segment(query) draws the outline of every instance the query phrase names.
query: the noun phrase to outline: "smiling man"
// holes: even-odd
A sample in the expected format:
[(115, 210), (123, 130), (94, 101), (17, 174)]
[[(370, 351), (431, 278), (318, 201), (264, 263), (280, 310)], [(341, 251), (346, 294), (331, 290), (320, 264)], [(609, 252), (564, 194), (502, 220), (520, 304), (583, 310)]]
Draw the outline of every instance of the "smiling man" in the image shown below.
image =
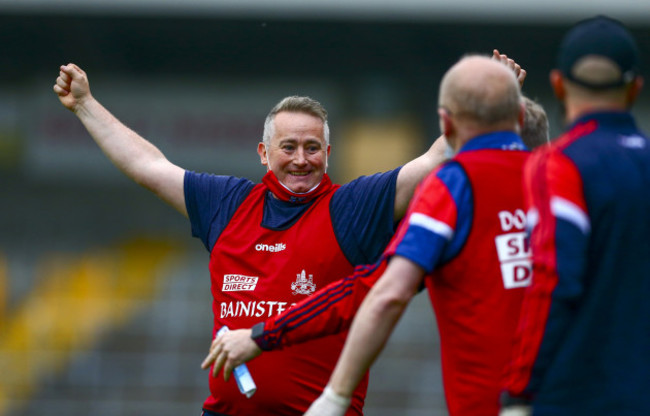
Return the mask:
[[(214, 319), (213, 336), (221, 327), (248, 328), (264, 317), (275, 316), (320, 288), (351, 273), (355, 265), (373, 263), (389, 241), (397, 223), (404, 215), (417, 183), (444, 158), (444, 140), (437, 140), (425, 154), (391, 171), (359, 178), (341, 186), (332, 183), (326, 172), (330, 150), (327, 111), (316, 101), (307, 97), (288, 97), (280, 101), (266, 117), (262, 142), (258, 146), (258, 155), (267, 172), (259, 185), (247, 179), (187, 171), (172, 163), (151, 143), (120, 122), (91, 95), (87, 75), (77, 65), (62, 65), (54, 89), (63, 105), (75, 113), (98, 145), (113, 163), (131, 179), (153, 192), (190, 220), (193, 236), (199, 238), (210, 253), (210, 270)], [(302, 415), (324, 387), (344, 343), (345, 334), (340, 334), (261, 358), (248, 366), (258, 388), (250, 399), (240, 393), (234, 381), (227, 382), (210, 374), (210, 395), (203, 404), (204, 415)], [(365, 380), (355, 392), (349, 414), (361, 414), (366, 390)]]
[[(317, 116), (305, 113), (287, 112), (282, 112), (275, 115), (275, 118), (268, 123), (268, 133), (258, 145), (258, 151), (262, 164), (267, 166), (269, 170), (273, 171), (280, 182), (296, 193), (303, 193), (308, 192), (318, 186), (327, 169), (327, 160), (331, 150), (328, 140), (323, 139), (323, 120)], [(275, 170), (271, 165), (270, 159), (274, 160)], [(275, 138), (272, 143), (271, 137)], [(323, 118), (327, 115), (323, 113)]]

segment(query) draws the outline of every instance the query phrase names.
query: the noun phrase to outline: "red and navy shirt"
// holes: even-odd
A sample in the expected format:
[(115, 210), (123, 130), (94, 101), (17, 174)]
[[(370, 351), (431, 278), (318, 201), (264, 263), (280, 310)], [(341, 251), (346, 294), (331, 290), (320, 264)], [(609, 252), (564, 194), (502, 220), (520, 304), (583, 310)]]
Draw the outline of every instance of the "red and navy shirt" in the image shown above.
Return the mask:
[[(249, 327), (260, 320), (282, 312), (320, 288), (350, 273), (356, 263), (376, 260), (394, 232), (394, 206), (397, 171), (363, 177), (343, 186), (333, 185), (329, 191), (307, 203), (294, 203), (273, 198), (265, 185), (230, 177), (186, 173), (185, 184), (186, 201), (194, 235), (202, 240), (211, 253), (210, 266), (213, 299), (214, 333), (225, 324), (232, 329)], [(222, 377), (210, 377), (211, 395), (204, 404), (205, 409), (221, 414), (290, 415), (303, 414), (322, 391), (328, 380), (344, 342), (345, 333), (299, 347), (259, 357), (248, 364), (258, 389), (250, 399), (239, 392), (234, 381), (224, 382)], [(367, 385), (367, 381), (356, 390), (348, 415), (361, 414)]]
[(278, 348), (340, 331), (348, 328), (358, 307), (372, 285), (382, 274), (391, 255), (400, 255), (414, 262), (428, 273), (425, 281), (435, 308), (440, 330), (444, 386), (451, 415), (497, 415), (498, 399), (514, 333), (523, 291), (530, 279), (530, 254), (525, 236), (525, 218), (521, 182), (524, 162), (529, 155), (519, 137), (515, 133), (499, 132), (476, 137), (467, 143), (455, 158), (432, 173), (420, 184), (403, 222), (382, 259), (374, 265), (357, 267), (355, 273), (307, 298), (282, 314), (266, 320), (261, 344), (266, 349)]
[(548, 148), (535, 153), (526, 167), (525, 186), (533, 253), (533, 281), (523, 305), (516, 350), (508, 385), (510, 395), (532, 398), (534, 415), (650, 415), (650, 303), (647, 298), (650, 293), (650, 144), (647, 137), (638, 130), (630, 113), (624, 112), (590, 113), (574, 122), (568, 131)]

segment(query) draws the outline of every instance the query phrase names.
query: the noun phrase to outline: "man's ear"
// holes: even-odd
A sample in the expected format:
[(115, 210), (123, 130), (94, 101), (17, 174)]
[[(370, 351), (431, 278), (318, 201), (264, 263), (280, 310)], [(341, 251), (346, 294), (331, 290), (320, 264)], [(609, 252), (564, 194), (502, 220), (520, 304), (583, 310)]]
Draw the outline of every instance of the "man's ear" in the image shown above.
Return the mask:
[(265, 144), (263, 142), (259, 142), (257, 151), (260, 158), (261, 164), (268, 167), (268, 160), (266, 148)]
[(448, 138), (452, 137), (454, 133), (454, 126), (448, 111), (442, 108), (438, 108), (439, 121), (441, 132), (441, 134)]
[(554, 93), (557, 99), (561, 102), (563, 102), (566, 94), (565, 90), (564, 79), (562, 73), (556, 69), (552, 69), (549, 75), (549, 80)]
[(644, 83), (644, 78), (641, 76), (637, 76), (628, 88), (627, 95), (626, 100), (627, 98), (627, 104), (630, 108), (634, 103), (643, 87)]

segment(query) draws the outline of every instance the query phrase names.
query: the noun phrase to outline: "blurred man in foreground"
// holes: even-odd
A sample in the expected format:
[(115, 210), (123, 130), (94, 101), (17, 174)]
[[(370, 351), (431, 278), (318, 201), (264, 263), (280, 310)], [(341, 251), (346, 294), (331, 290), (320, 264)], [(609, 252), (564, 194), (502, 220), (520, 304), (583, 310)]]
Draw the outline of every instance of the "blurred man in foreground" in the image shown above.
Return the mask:
[(648, 137), (638, 130), (630, 110), (643, 84), (638, 71), (638, 51), (635, 40), (621, 23), (603, 15), (577, 23), (566, 35), (559, 49), (557, 68), (549, 74), (553, 90), (566, 109), (567, 132), (546, 149), (534, 155), (526, 165), (525, 190), (534, 263), (533, 283), (527, 292), (523, 306), (515, 353), (501, 415), (578, 415), (650, 415), (650, 318), (650, 147)]

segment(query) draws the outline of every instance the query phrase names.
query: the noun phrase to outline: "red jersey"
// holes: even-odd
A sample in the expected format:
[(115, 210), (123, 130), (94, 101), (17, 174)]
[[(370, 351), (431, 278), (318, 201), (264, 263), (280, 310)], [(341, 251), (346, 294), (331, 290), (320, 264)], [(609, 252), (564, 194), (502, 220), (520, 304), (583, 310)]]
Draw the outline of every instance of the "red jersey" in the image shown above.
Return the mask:
[[(523, 287), (529, 284), (531, 275), (530, 254), (525, 235), (524, 205), (521, 187), (523, 166), (528, 154), (520, 151), (479, 150), (460, 153), (455, 159), (466, 173), (472, 191), (473, 209), (469, 234), (458, 254), (428, 275), (425, 280), (437, 319), (440, 335), (443, 382), (450, 415), (497, 416), (499, 409), (499, 395), (502, 388), (524, 292)], [(454, 232), (460, 219), (449, 221), (454, 216), (438, 181), (429, 181), (430, 188), (425, 184), (420, 192), (421, 197), (414, 206), (411, 215), (423, 215), (446, 224)], [(409, 249), (398, 246), (395, 254), (408, 256)]]
[[(329, 191), (315, 200), (298, 220), (285, 229), (271, 229), (262, 227), (264, 202), (268, 189), (265, 185), (260, 184), (255, 186), (236, 212), (218, 239), (211, 253), (210, 266), (212, 285), (214, 320), (214, 333), (225, 324), (232, 329), (249, 327), (260, 320), (277, 314), (334, 280), (350, 273), (353, 267), (341, 251), (334, 233), (329, 208), (330, 201), (339, 185), (333, 185)], [(319, 395), (326, 384), (344, 343), (345, 333), (274, 353), (265, 354), (248, 363), (249, 370), (257, 385), (257, 392), (249, 399), (240, 393), (234, 381), (224, 382), (222, 376), (215, 378), (210, 375), (210, 395), (203, 407), (210, 411), (232, 415), (292, 415), (304, 413), (314, 399)], [(349, 414), (361, 414), (367, 383), (367, 377), (355, 392)]]

